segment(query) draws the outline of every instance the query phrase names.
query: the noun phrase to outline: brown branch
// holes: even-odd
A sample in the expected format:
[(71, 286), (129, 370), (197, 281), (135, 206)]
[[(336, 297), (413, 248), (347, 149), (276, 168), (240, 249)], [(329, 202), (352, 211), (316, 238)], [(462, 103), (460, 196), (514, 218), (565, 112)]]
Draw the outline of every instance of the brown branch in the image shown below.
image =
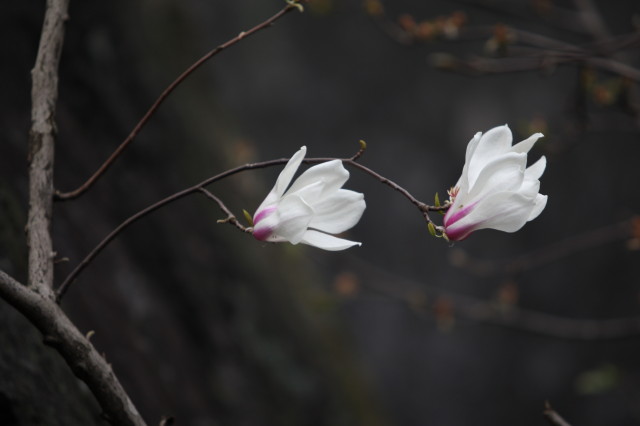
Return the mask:
[(545, 408), (543, 412), (543, 415), (552, 426), (572, 426), (567, 422), (553, 409), (548, 401), (545, 401)]
[(102, 408), (104, 417), (112, 424), (126, 426), (145, 426), (145, 422), (141, 417), (114, 373), (111, 367), (82, 333), (75, 326), (52, 298), (34, 291), (18, 282), (4, 272), (0, 270), (0, 298), (4, 299), (27, 318), (42, 334), (45, 343), (54, 348), (60, 353), (75, 375), (86, 383)]
[(53, 246), (50, 232), (52, 209), (54, 149), (56, 128), (54, 118), (58, 92), (58, 69), (64, 37), (64, 24), (67, 19), (68, 0), (48, 0), (36, 59), (32, 74), (32, 85), (31, 98), (32, 102), (31, 119), (32, 120), (29, 139), (29, 208), (27, 226), (27, 242), (29, 249), (28, 283), (29, 287), (48, 297), (53, 297)]
[(297, 8), (296, 4), (292, 3), (288, 3), (283, 9), (271, 17), (247, 31), (240, 32), (237, 36), (211, 50), (188, 68), (169, 85), (161, 94), (138, 123), (127, 137), (89, 179), (76, 189), (68, 192), (64, 192), (56, 191), (55, 196), (57, 200), (67, 200), (75, 198), (81, 195), (85, 192), (103, 175), (122, 153), (133, 141), (168, 96), (188, 77), (198, 68), (210, 59), (220, 53), (224, 50), (236, 44), (254, 34), (273, 25), (276, 21), (289, 12)]
[[(180, 199), (196, 192), (202, 192), (217, 203), (229, 217), (235, 217), (218, 198), (204, 189), (208, 185), (241, 172), (285, 164), (289, 161), (288, 157), (264, 162), (246, 164), (224, 172), (209, 178), (197, 184), (175, 193), (143, 209), (126, 219), (105, 237), (74, 269), (65, 279), (56, 291), (56, 300), (60, 301), (70, 286), (78, 276), (110, 242), (129, 226), (158, 209)], [(370, 175), (384, 184), (399, 192), (419, 209), (427, 222), (433, 223), (428, 215), (428, 211), (441, 211), (447, 207), (440, 207), (430, 206), (418, 200), (404, 188), (367, 167), (356, 162), (353, 158), (358, 159), (359, 155), (353, 157), (339, 160)], [(314, 164), (334, 160), (336, 158), (308, 158), (302, 161), (306, 164)], [(248, 230), (236, 221), (235, 225), (245, 232)], [(444, 232), (443, 228), (434, 224), (435, 228), (440, 232)]]

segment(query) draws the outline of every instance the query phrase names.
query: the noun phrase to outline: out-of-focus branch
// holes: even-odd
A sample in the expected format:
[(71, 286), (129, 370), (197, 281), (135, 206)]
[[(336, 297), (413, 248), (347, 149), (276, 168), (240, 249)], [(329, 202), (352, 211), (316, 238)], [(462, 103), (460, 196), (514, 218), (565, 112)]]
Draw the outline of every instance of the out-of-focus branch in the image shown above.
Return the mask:
[[(74, 269), (65, 279), (56, 291), (56, 297), (59, 302), (77, 277), (107, 245), (129, 226), (151, 213), (182, 198), (197, 192), (202, 192), (209, 198), (215, 201), (227, 215), (227, 219), (221, 222), (228, 222), (245, 232), (250, 230), (239, 224), (235, 217), (228, 209), (221, 200), (205, 189), (208, 185), (241, 172), (285, 164), (289, 161), (288, 157), (264, 162), (246, 164), (226, 171), (173, 194), (141, 210), (124, 221), (104, 238)], [(444, 211), (448, 208), (448, 204), (437, 206), (432, 206), (420, 201), (403, 187), (356, 161), (363, 154), (365, 145), (361, 145), (361, 149), (353, 157), (340, 159), (346, 165), (359, 169), (400, 193), (419, 209), (426, 221), (430, 224), (440, 233), (444, 233), (444, 229), (440, 226), (435, 225), (428, 215), (429, 211)], [(315, 164), (334, 160), (337, 158), (307, 158), (302, 161), (306, 164)]]
[(574, 3), (578, 11), (578, 15), (583, 26), (589, 33), (593, 35), (595, 39), (604, 39), (609, 37), (610, 35), (605, 23), (595, 4), (592, 0), (574, 0)]
[(271, 26), (284, 15), (293, 10), (301, 7), (297, 2), (292, 0), (281, 10), (270, 18), (259, 24), (249, 30), (240, 32), (237, 36), (211, 50), (188, 68), (179, 76), (164, 90), (127, 137), (89, 179), (73, 191), (65, 192), (56, 191), (55, 195), (57, 200), (67, 200), (75, 198), (81, 195), (91, 187), (110, 167), (130, 144), (155, 113), (160, 106), (171, 93), (198, 68), (210, 59), (228, 48), (256, 33)]
[(352, 256), (350, 263), (356, 266), (358, 273), (362, 278), (363, 291), (372, 292), (403, 303), (417, 314), (433, 316), (437, 322), (450, 322), (456, 317), (479, 323), (486, 324), (549, 337), (574, 340), (606, 340), (630, 337), (640, 335), (640, 317), (619, 318), (606, 320), (572, 319), (533, 310), (521, 308), (514, 304), (509, 304), (496, 300), (485, 300), (449, 291), (444, 291), (436, 286), (406, 278), (382, 268), (374, 264)]
[[(553, 27), (559, 29), (583, 35), (589, 32), (584, 28), (578, 16), (580, 12), (560, 6), (557, 2), (547, 1), (542, 2), (528, 2), (532, 7), (536, 17), (540, 18), (545, 24)], [(532, 10), (527, 8), (523, 8), (521, 4), (510, 0), (494, 1), (489, 2), (485, 0), (452, 0), (452, 2), (465, 6), (488, 12), (493, 13), (501, 17), (531, 20)]]
[[(463, 73), (485, 74), (509, 73), (526, 71), (551, 69), (556, 66), (571, 64), (584, 64), (631, 80), (636, 82), (640, 81), (640, 70), (626, 63), (611, 57), (624, 50), (640, 47), (640, 33), (636, 32), (616, 37), (610, 37), (600, 16), (590, 0), (575, 0), (580, 9), (574, 13), (576, 17), (582, 24), (584, 31), (594, 35), (595, 41), (585, 45), (578, 45), (537, 33), (500, 24), (493, 26), (470, 26), (465, 24), (466, 16), (461, 12), (455, 12), (449, 16), (443, 16), (419, 22), (409, 15), (402, 15), (396, 23), (385, 15), (382, 6), (369, 11), (374, 20), (390, 38), (401, 44), (411, 44), (437, 40), (455, 42), (487, 40), (502, 56), (485, 57), (479, 56), (464, 60), (448, 54), (434, 54), (433, 59), (434, 65), (444, 70)], [(517, 53), (520, 46), (532, 47), (524, 54)], [(378, 0), (369, 0), (379, 5)], [(469, 3), (479, 6), (475, 1)]]
[(132, 426), (145, 426), (145, 422), (141, 417), (113, 372), (111, 367), (90, 342), (74, 325), (51, 297), (32, 290), (18, 282), (4, 272), (0, 270), (0, 298), (4, 299), (22, 314), (42, 333), (44, 343), (56, 349), (63, 357), (75, 375), (86, 383), (102, 408), (104, 417), (113, 425)]
[(451, 263), (477, 276), (485, 277), (502, 275), (513, 276), (517, 274), (566, 257), (578, 252), (601, 246), (607, 243), (634, 237), (634, 224), (640, 220), (634, 217), (623, 221), (575, 235), (528, 253), (503, 261), (492, 261), (473, 258), (461, 249), (454, 249), (450, 257)]
[(636, 82), (640, 82), (640, 70), (624, 63), (612, 59), (581, 54), (538, 53), (526, 56), (510, 57), (499, 58), (475, 57), (469, 59), (460, 59), (447, 54), (436, 54), (432, 56), (432, 61), (436, 67), (444, 70), (466, 74), (499, 74), (530, 71), (542, 71), (552, 69), (557, 66), (572, 63), (587, 64), (594, 68), (612, 73)]
[(547, 421), (553, 426), (572, 426), (567, 422), (553, 409), (548, 401), (545, 401), (545, 408), (543, 414)]
[(54, 149), (56, 128), (55, 121), (55, 109), (58, 93), (58, 69), (64, 38), (64, 24), (67, 17), (69, 0), (48, 0), (35, 64), (32, 73), (32, 86), (31, 97), (32, 101), (31, 120), (32, 120), (29, 139), (29, 208), (27, 226), (27, 241), (29, 249), (28, 286), (46, 297), (53, 297), (53, 245), (50, 231), (52, 210)]

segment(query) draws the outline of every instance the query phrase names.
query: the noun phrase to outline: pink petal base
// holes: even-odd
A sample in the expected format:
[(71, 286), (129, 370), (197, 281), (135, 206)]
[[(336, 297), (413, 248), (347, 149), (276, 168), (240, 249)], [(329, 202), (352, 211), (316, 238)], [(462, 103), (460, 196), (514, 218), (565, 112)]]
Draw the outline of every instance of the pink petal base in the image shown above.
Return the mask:
[(271, 213), (276, 210), (276, 206), (272, 206), (264, 209), (256, 213), (253, 219), (254, 225), (258, 224), (264, 218)]
[(254, 230), (253, 234), (254, 238), (260, 241), (264, 241), (268, 239), (272, 234), (274, 229), (267, 227), (264, 228), (260, 228), (256, 230)]
[(454, 226), (456, 222), (468, 215), (477, 203), (477, 201), (457, 211), (450, 216), (446, 215), (444, 219), (445, 232), (450, 241), (461, 241), (468, 237), (476, 228), (479, 224), (473, 224), (465, 226), (457, 227)]
[(452, 229), (445, 227), (445, 233), (448, 239), (452, 241), (461, 241), (467, 238), (476, 228), (477, 224), (466, 226)]

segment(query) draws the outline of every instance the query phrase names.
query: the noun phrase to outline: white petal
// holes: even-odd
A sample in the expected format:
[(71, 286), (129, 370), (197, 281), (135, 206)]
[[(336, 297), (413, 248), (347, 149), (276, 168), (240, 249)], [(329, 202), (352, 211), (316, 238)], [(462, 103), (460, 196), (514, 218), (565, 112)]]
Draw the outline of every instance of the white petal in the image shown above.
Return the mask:
[(286, 165), (278, 177), (275, 185), (272, 191), (276, 194), (278, 198), (282, 196), (289, 185), (292, 179), (300, 165), (306, 154), (306, 146), (302, 146), (291, 158)]
[(468, 142), (465, 158), (465, 164), (471, 163), (470, 162), (470, 161), (475, 151), (482, 136), (482, 132), (477, 132), (472, 139)]
[(469, 191), (467, 203), (484, 197), (489, 194), (499, 192), (516, 190), (521, 187), (524, 177), (526, 161), (526, 154), (520, 153), (508, 153), (497, 157), (487, 163), (480, 173), (474, 185)]
[(527, 217), (527, 221), (530, 221), (534, 219), (538, 216), (539, 216), (546, 206), (548, 197), (545, 195), (537, 194), (537, 195), (534, 201), (535, 204), (533, 209), (531, 211), (528, 218)]
[(283, 197), (283, 199), (290, 197), (298, 197), (302, 199), (310, 206), (315, 210), (314, 206), (322, 197), (325, 187), (325, 183), (321, 180), (316, 180), (315, 182), (311, 182), (307, 185), (303, 187), (296, 190), (295, 192), (287, 191)]
[(540, 183), (539, 179), (544, 171), (546, 164), (546, 158), (543, 156), (535, 163), (531, 166), (527, 168), (524, 174), (524, 179), (521, 188), (517, 191), (522, 195), (530, 197), (534, 197), (539, 193)]
[(512, 147), (512, 152), (521, 152), (528, 153), (535, 143), (539, 138), (545, 136), (541, 133), (535, 133), (528, 138), (518, 143)]
[(546, 167), (546, 157), (542, 156), (537, 162), (527, 168), (525, 174), (525, 180), (535, 180), (539, 179), (542, 175)]
[(320, 232), (312, 230), (308, 230), (304, 235), (301, 242), (313, 246), (330, 251), (337, 251), (346, 249), (356, 245), (361, 245), (361, 243), (340, 238)]
[(308, 227), (331, 233), (338, 233), (346, 231), (355, 225), (360, 219), (366, 207), (363, 194), (349, 190), (341, 189), (313, 205), (315, 215)]
[(511, 150), (512, 134), (507, 125), (492, 128), (482, 136), (469, 161), (467, 162), (468, 166), (468, 175), (470, 186), (472, 186), (485, 165), (493, 160), (497, 157), (510, 151)]
[(277, 216), (277, 223), (275, 225), (273, 234), (289, 241), (294, 245), (300, 242), (313, 216), (313, 209), (299, 197), (295, 196), (285, 196), (278, 205)]
[(521, 195), (530, 199), (534, 199), (538, 194), (540, 187), (540, 180), (527, 180), (525, 179), (522, 183), (521, 187), (516, 191)]
[(493, 194), (479, 202), (469, 214), (455, 223), (451, 228), (455, 229), (472, 226), (475, 230), (487, 228), (491, 228), (506, 232), (514, 232), (518, 230), (527, 222), (531, 212), (535, 207), (535, 200), (523, 196), (516, 192), (500, 192), (502, 193)]
[(288, 194), (292, 194), (309, 185), (316, 182), (323, 182), (322, 196), (326, 195), (339, 189), (349, 179), (349, 172), (345, 169), (340, 160), (334, 160), (325, 162), (312, 167), (307, 170), (301, 175), (295, 181), (287, 192)]

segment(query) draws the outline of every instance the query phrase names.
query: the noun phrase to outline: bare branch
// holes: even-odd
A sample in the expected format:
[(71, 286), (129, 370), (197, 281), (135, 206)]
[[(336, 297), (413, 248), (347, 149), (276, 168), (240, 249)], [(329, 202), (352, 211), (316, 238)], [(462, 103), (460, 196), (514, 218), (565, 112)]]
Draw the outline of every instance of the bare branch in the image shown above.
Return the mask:
[(45, 296), (53, 297), (53, 246), (50, 232), (52, 209), (54, 148), (56, 127), (54, 119), (58, 92), (58, 68), (64, 37), (64, 23), (67, 18), (68, 0), (48, 0), (44, 20), (36, 61), (32, 73), (32, 97), (31, 125), (29, 143), (29, 209), (27, 227), (27, 241), (29, 248), (29, 286)]
[(88, 180), (75, 190), (68, 192), (62, 192), (56, 191), (55, 195), (57, 200), (66, 200), (75, 198), (81, 195), (86, 191), (103, 175), (122, 153), (133, 141), (168, 96), (185, 80), (198, 68), (210, 59), (229, 47), (234, 45), (254, 34), (273, 25), (276, 21), (289, 12), (298, 8), (294, 2), (287, 4), (283, 9), (268, 19), (247, 31), (242, 31), (235, 37), (211, 50), (188, 68), (179, 76), (164, 90), (127, 137), (110, 156)]
[(444, 291), (438, 286), (410, 279), (384, 269), (374, 264), (352, 256), (350, 260), (352, 264), (357, 266), (360, 273), (364, 275), (363, 286), (369, 291), (400, 301), (419, 313), (427, 313), (425, 300), (446, 300), (452, 316), (476, 322), (554, 338), (577, 340), (607, 340), (632, 337), (640, 335), (640, 317), (619, 318), (600, 320), (567, 318), (517, 306), (500, 304), (493, 300), (485, 300), (449, 291)]
[[(235, 218), (219, 199), (204, 189), (208, 185), (241, 172), (285, 164), (289, 161), (288, 157), (264, 162), (246, 164), (224, 172), (209, 178), (197, 184), (173, 194), (141, 210), (128, 218), (106, 236), (76, 267), (65, 279), (56, 291), (56, 297), (59, 302), (77, 277), (110, 242), (129, 226), (154, 211), (173, 202), (196, 192), (202, 192), (217, 203), (229, 215)], [(354, 160), (359, 158), (358, 154), (350, 158), (339, 159), (344, 163), (366, 173), (400, 193), (418, 208), (427, 222), (432, 223), (439, 232), (444, 232), (443, 228), (434, 224), (428, 215), (428, 211), (442, 211), (448, 206), (430, 206), (418, 200), (407, 190), (396, 183)], [(334, 160), (337, 158), (308, 158), (302, 161), (306, 164), (315, 164)], [(244, 232), (249, 232), (236, 221), (236, 226)]]
[(76, 376), (86, 383), (102, 407), (105, 417), (114, 424), (132, 426), (144, 426), (145, 424), (109, 366), (83, 334), (79, 331), (55, 302), (53, 287), (53, 261), (54, 255), (51, 234), (54, 150), (56, 127), (54, 119), (58, 92), (58, 69), (64, 37), (64, 23), (67, 19), (69, 0), (48, 0), (36, 61), (32, 73), (32, 120), (29, 142), (29, 209), (27, 225), (27, 241), (29, 248), (28, 287), (24, 286), (0, 270), (0, 297), (6, 300), (27, 318), (42, 332), (45, 343), (53, 347), (61, 354)]
[(113, 372), (111, 367), (82, 333), (75, 326), (52, 298), (38, 293), (24, 286), (2, 271), (0, 271), (0, 298), (5, 300), (25, 316), (42, 334), (45, 343), (54, 348), (61, 354), (76, 376), (85, 382), (90, 389), (102, 408), (104, 417), (112, 424), (126, 426), (145, 426), (145, 423), (130, 400), (122, 386)]

